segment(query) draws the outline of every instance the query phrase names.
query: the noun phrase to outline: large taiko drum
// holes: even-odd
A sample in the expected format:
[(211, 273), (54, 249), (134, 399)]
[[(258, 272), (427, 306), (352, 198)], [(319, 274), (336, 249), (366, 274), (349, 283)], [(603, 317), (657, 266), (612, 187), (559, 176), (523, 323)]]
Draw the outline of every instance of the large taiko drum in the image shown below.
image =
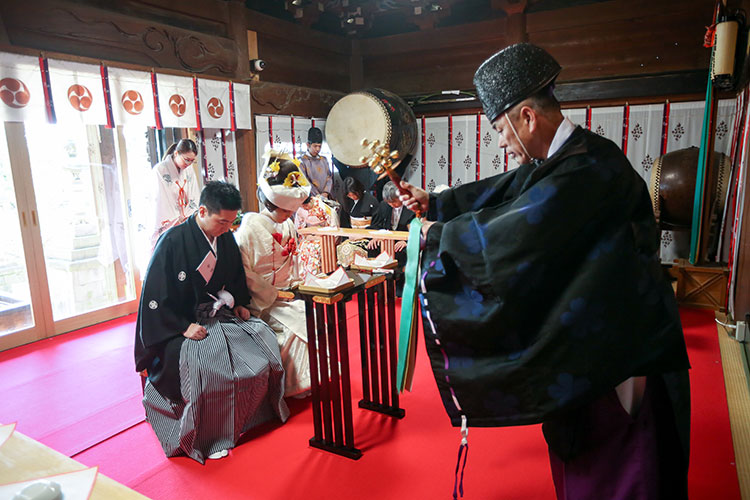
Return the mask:
[[(692, 220), (699, 153), (699, 148), (691, 147), (672, 152), (660, 157), (654, 162), (650, 178), (649, 189), (656, 218), (662, 228), (669, 230), (689, 230), (692, 225)], [(713, 156), (714, 162), (713, 168), (708, 169), (705, 196), (710, 196), (712, 219), (720, 219), (728, 188), (731, 164), (729, 157), (716, 151)]]
[(363, 167), (362, 157), (371, 154), (370, 150), (361, 144), (362, 138), (371, 141), (379, 140), (383, 144), (387, 144), (391, 151), (398, 151), (397, 161), (414, 152), (417, 140), (417, 130), (416, 119), (409, 105), (398, 96), (386, 90), (371, 88), (349, 94), (340, 99), (332, 108), (326, 120), (326, 140), (334, 157), (339, 161), (351, 167)]

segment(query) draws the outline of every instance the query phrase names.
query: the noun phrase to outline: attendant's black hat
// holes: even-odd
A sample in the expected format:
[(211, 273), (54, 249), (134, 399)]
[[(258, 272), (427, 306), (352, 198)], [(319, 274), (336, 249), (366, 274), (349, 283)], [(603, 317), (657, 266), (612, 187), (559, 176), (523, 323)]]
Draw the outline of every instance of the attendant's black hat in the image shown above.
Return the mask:
[(553, 83), (561, 70), (560, 66), (552, 56), (540, 47), (527, 43), (520, 43), (508, 47), (498, 52), (489, 58), (477, 69), (473, 80), (486, 115), (490, 122), (494, 122), (500, 115), (518, 103)]
[(321, 130), (316, 127), (311, 127), (308, 131), (307, 143), (311, 144), (322, 143), (323, 139), (323, 135)]

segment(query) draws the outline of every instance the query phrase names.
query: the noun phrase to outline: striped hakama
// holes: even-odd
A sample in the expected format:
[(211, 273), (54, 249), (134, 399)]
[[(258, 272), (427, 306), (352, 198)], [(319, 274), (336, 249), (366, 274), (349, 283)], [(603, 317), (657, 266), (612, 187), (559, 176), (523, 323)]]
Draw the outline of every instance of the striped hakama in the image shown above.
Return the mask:
[(198, 341), (187, 339), (181, 344), (179, 361), (180, 387), (183, 401), (176, 402), (162, 396), (150, 382), (146, 383), (143, 401), (147, 417), (167, 456), (187, 455), (203, 464), (207, 456), (216, 452), (233, 448), (242, 434), (250, 429), (275, 418), (286, 421), (289, 411), (283, 399), (284, 375), (278, 345), (273, 331), (257, 317), (244, 322), (225, 310), (219, 312), (221, 322), (215, 318), (200, 319), (208, 334), (205, 339)]

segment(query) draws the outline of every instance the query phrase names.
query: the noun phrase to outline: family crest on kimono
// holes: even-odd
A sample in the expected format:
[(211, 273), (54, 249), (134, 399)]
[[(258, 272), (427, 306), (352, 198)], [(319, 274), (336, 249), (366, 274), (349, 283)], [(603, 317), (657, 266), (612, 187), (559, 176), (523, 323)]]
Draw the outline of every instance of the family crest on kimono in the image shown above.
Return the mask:
[(287, 300), (279, 297), (279, 290), (291, 289), (301, 282), (297, 255), (299, 242), (297, 232), (292, 217), (310, 194), (310, 184), (299, 168), (299, 161), (292, 159), (289, 155), (270, 151), (258, 178), (258, 197), (263, 209), (258, 213), (245, 213), (240, 226), (234, 234), (241, 252), (245, 278), (252, 297), (250, 311), (267, 323), (274, 330), (281, 353), (284, 369), (286, 373), (285, 396), (306, 396), (311, 387), (304, 300)]
[(186, 455), (202, 463), (208, 458), (220, 458), (227, 455), (245, 431), (271, 420), (285, 421), (290, 413), (283, 399), (284, 375), (280, 353), (274, 333), (264, 322), (251, 316), (249, 309), (250, 297), (245, 280), (239, 248), (229, 230), (241, 205), (240, 193), (233, 185), (213, 180), (205, 185), (199, 200), (199, 208), (187, 221), (170, 229), (159, 239), (146, 272), (138, 313), (135, 342), (136, 371), (147, 372), (143, 401), (147, 418), (168, 457)]

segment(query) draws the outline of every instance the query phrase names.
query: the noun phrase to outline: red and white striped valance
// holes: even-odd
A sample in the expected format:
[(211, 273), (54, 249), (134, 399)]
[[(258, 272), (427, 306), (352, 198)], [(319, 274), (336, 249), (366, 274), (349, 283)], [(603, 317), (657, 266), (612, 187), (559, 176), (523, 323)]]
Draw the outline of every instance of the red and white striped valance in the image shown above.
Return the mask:
[(197, 78), (194, 83), (192, 78), (52, 59), (43, 58), (0, 52), (0, 121), (33, 121), (40, 120), (63, 123), (77, 123), (112, 126), (134, 124), (151, 127), (208, 128), (231, 130), (252, 128), (249, 85)]
[(4, 121), (30, 121), (46, 119), (44, 91), (38, 58), (28, 56), (5, 53), (0, 53), (0, 103), (0, 118)]
[(110, 92), (114, 122), (119, 125), (131, 124), (152, 127), (156, 127), (156, 120), (151, 77), (150, 72), (136, 71), (118, 68), (109, 68), (108, 72), (109, 76)]
[(49, 72), (52, 102), (54, 106), (57, 122), (62, 124), (79, 123), (94, 125), (108, 125), (104, 87), (100, 66), (59, 60), (49, 60)]
[(158, 100), (161, 120), (164, 127), (173, 128), (196, 128), (197, 124), (196, 118), (195, 103), (193, 93), (193, 82), (192, 78), (180, 76), (156, 74)]

